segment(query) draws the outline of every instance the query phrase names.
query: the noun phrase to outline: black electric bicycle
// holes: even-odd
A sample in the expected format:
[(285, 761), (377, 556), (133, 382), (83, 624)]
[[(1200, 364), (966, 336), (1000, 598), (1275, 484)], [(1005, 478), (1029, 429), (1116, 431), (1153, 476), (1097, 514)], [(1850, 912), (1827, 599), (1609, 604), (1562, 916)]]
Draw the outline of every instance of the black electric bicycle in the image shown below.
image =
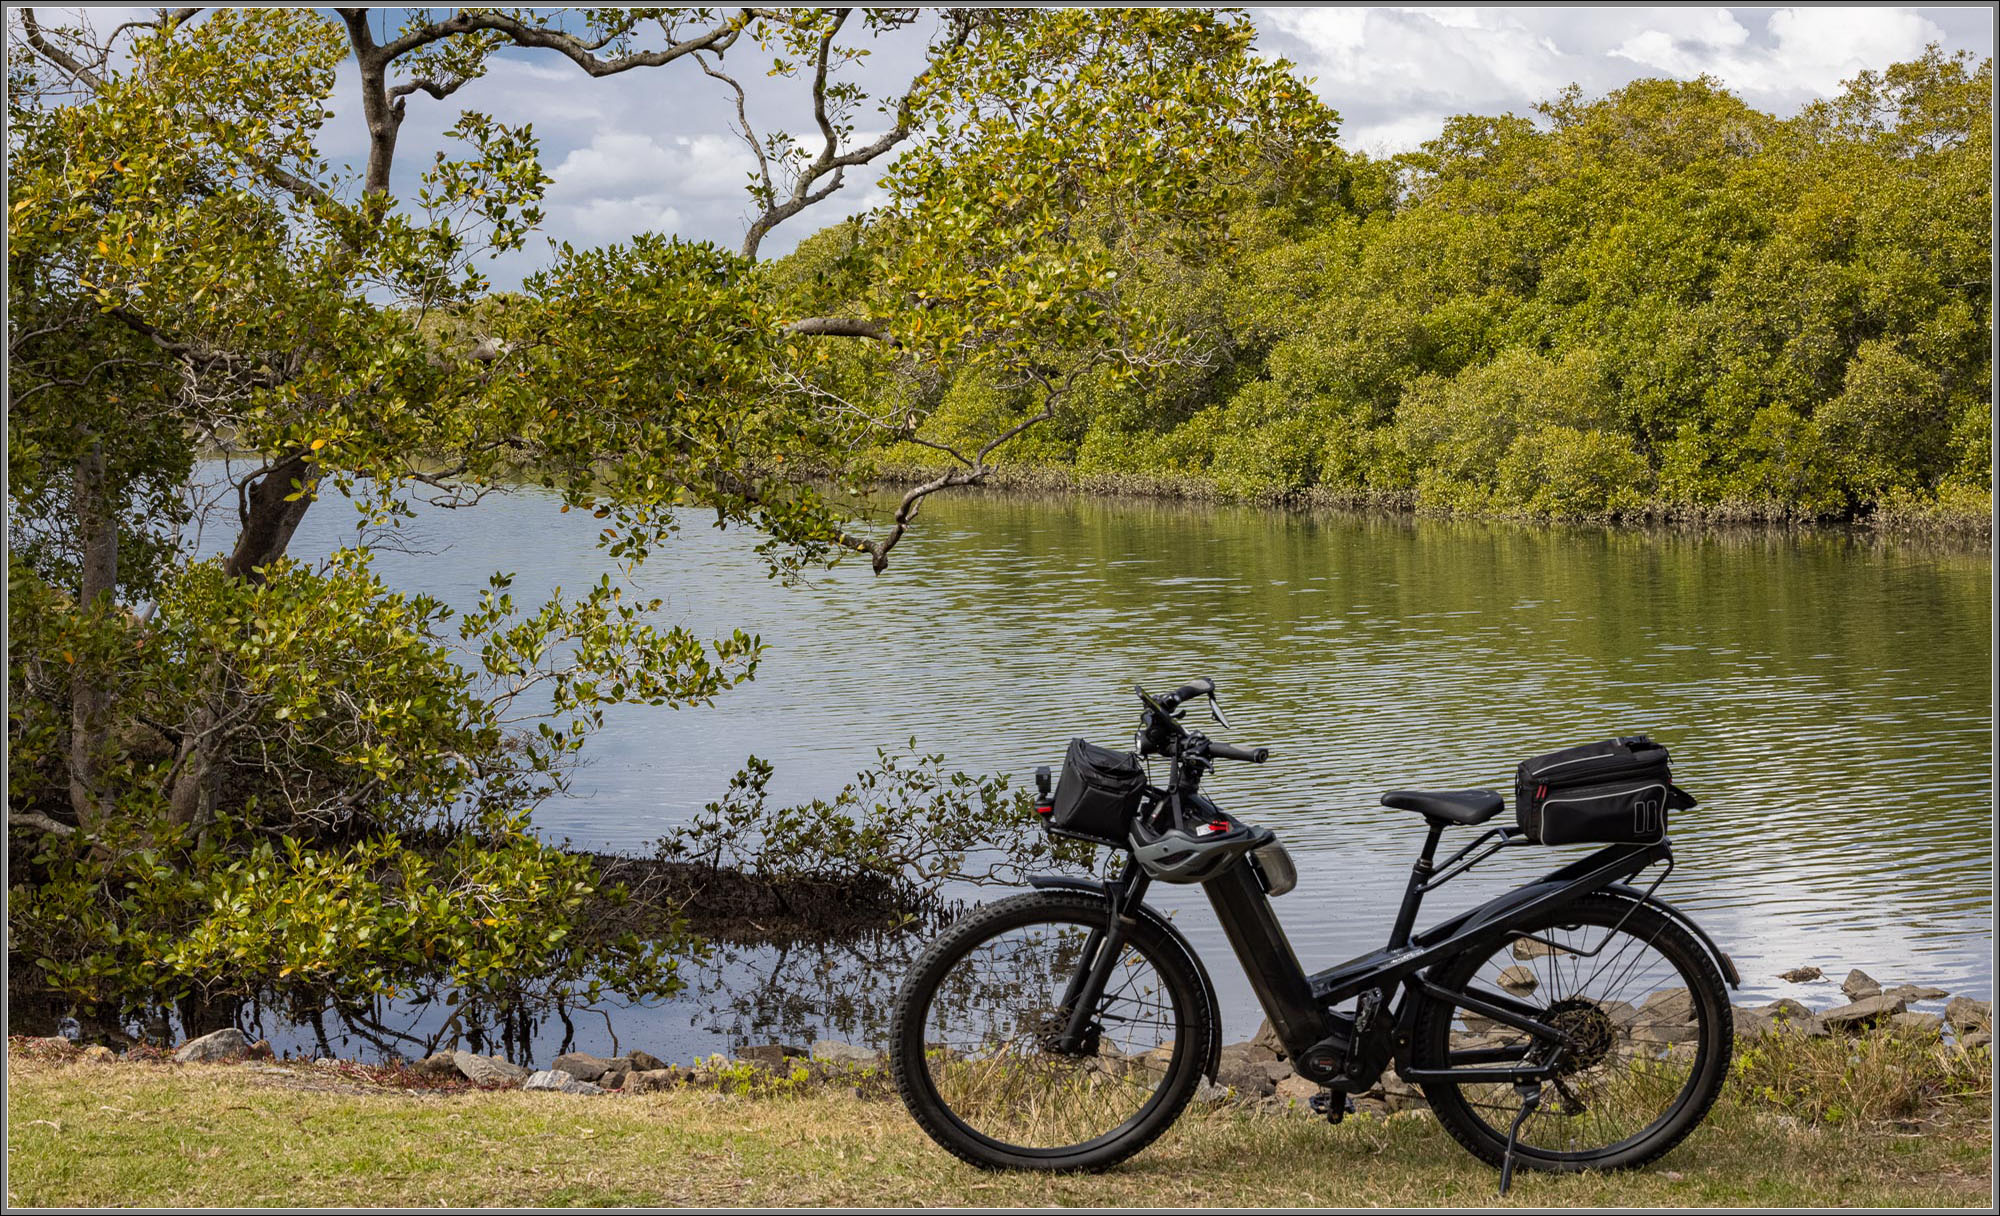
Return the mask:
[[(1336, 1123), (1390, 1066), (1422, 1090), (1440, 1123), (1471, 1153), (1501, 1168), (1503, 1191), (1515, 1166), (1558, 1171), (1638, 1167), (1666, 1153), (1704, 1118), (1727, 1076), (1734, 1026), (1724, 984), (1741, 984), (1730, 958), (1684, 913), (1654, 896), (1673, 865), (1664, 812), (1694, 803), (1670, 781), (1665, 749), (1640, 736), (1566, 749), (1521, 765), (1515, 825), (1491, 828), (1441, 863), (1433, 861), (1446, 827), (1482, 825), (1504, 806), (1496, 791), (1390, 791), (1382, 804), (1422, 814), (1429, 828), (1385, 947), (1311, 975), (1301, 967), (1268, 902), (1296, 884), (1292, 862), (1270, 831), (1234, 819), (1198, 791), (1215, 760), (1262, 762), (1269, 753), (1214, 741), (1184, 725), (1184, 703), (1206, 697), (1214, 720), (1228, 726), (1206, 678), (1159, 697), (1137, 690), (1144, 708), (1133, 754), (1073, 741), (1053, 797), (1047, 767), (1036, 773), (1047, 830), (1123, 851), (1104, 880), (1033, 876), (1035, 890), (977, 908), (928, 945), (897, 997), (889, 1055), (899, 1091), (916, 1121), (944, 1148), (978, 1167), (1098, 1171), (1140, 1151), (1168, 1128), (1218, 1067), (1223, 1035), (1212, 980), (1184, 935), (1142, 899), (1153, 880), (1202, 884), (1293, 1072), (1323, 1087), (1312, 1105)], [(1413, 933), (1422, 898), (1504, 848), (1581, 841), (1604, 847), (1478, 907)], [(1168, 759), (1168, 784), (1151, 785), (1143, 757)], [(1631, 884), (1654, 866), (1662, 867), (1643, 890)]]

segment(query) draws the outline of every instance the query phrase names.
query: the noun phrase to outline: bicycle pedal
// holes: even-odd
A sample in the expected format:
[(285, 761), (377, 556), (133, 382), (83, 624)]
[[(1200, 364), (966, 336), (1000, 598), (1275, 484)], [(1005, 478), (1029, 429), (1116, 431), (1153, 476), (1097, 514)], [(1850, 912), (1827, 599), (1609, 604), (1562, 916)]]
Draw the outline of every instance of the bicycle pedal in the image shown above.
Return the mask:
[(1355, 1112), (1355, 1108), (1351, 1095), (1342, 1093), (1323, 1092), (1309, 1097), (1309, 1107), (1313, 1112), (1326, 1118), (1330, 1124), (1339, 1124), (1347, 1114)]

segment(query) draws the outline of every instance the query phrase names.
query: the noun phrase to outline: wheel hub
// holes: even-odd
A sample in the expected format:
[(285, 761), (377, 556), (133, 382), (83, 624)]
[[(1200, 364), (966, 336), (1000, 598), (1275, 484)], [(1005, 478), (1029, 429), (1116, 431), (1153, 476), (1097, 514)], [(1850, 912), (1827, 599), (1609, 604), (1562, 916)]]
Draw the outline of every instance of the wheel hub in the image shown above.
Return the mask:
[(1058, 1008), (1046, 1011), (1037, 1018), (1031, 1036), (1041, 1051), (1052, 1055), (1086, 1057), (1096, 1057), (1100, 1052), (1103, 1029), (1102, 1024), (1094, 1020), (1086, 1026), (1074, 1052), (1063, 1050), (1062, 1040), (1067, 1030), (1070, 1014), (1067, 1009)]
[(1601, 1062), (1609, 1056), (1615, 1044), (1615, 1028), (1609, 1015), (1594, 1002), (1580, 998), (1570, 998), (1551, 1004), (1543, 1020), (1568, 1038), (1568, 1043), (1555, 1065), (1559, 1074), (1568, 1075), (1585, 1070)]

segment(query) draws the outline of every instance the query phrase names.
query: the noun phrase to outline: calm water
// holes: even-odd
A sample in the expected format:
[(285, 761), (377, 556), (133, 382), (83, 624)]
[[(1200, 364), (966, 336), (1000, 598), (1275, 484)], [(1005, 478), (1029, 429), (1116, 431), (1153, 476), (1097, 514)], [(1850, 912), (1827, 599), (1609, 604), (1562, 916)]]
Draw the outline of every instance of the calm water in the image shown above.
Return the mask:
[[(1380, 790), (1401, 785), (1510, 787), (1513, 766), (1526, 755), (1616, 733), (1647, 732), (1672, 746), (1678, 781), (1703, 801), (1673, 822), (1679, 866), (1661, 894), (1693, 911), (1741, 967), (1748, 995), (1839, 1001), (1832, 985), (1786, 986), (1773, 974), (1806, 963), (1990, 996), (1992, 935), (1991, 564), (1988, 555), (1826, 536), (1714, 536), (1286, 514), (1138, 502), (966, 495), (935, 497), (883, 577), (855, 564), (788, 588), (766, 578), (743, 531), (716, 532), (698, 514), (640, 577), (668, 622), (760, 633), (768, 648), (757, 679), (705, 709), (621, 712), (596, 742), (575, 794), (538, 814), (545, 834), (595, 846), (642, 850), (720, 792), (750, 752), (776, 763), (776, 796), (831, 795), (882, 746), (914, 739), (960, 768), (1028, 776), (1076, 735), (1121, 745), (1136, 721), (1132, 682), (1169, 688), (1194, 675), (1214, 676), (1236, 728), (1222, 737), (1275, 749), (1265, 767), (1225, 766), (1208, 787), (1225, 807), (1278, 831), (1300, 865), (1300, 885), (1276, 907), (1309, 969), (1379, 946), (1421, 833), (1421, 819), (1375, 805)], [(700, 992), (659, 1007), (612, 1011), (621, 1043), (669, 1055), (730, 1048), (747, 1036), (873, 1038), (907, 942), (736, 952), (703, 968)], [(415, 552), (383, 555), (384, 576), (466, 605), (496, 569), (515, 572), (517, 603), (557, 585), (579, 588), (604, 569), (591, 520), (527, 490), (469, 511), (428, 513), (406, 531)], [(1198, 892), (1155, 888), (1211, 964), (1231, 1037), (1247, 1037), (1260, 1014)], [(1439, 893), (1425, 920), (1484, 898), (1579, 851), (1520, 849)], [(292, 551), (308, 556), (341, 541), (350, 513), (332, 501), (314, 510)], [(580, 1046), (609, 1047), (601, 1018), (576, 1018)], [(395, 1025), (424, 1026), (428, 1012), (394, 1010)], [(564, 1035), (557, 1025), (535, 1044), (544, 1056)]]

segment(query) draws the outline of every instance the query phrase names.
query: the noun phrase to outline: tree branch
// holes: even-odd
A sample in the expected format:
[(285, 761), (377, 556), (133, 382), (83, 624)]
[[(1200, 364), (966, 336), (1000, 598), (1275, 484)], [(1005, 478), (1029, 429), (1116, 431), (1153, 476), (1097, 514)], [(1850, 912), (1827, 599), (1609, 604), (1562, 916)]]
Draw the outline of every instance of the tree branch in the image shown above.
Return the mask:
[(609, 39), (590, 44), (568, 33), (524, 21), (510, 14), (492, 10), (461, 10), (449, 19), (413, 30), (378, 48), (386, 63), (422, 46), (456, 35), (477, 32), (497, 32), (519, 47), (555, 50), (594, 78), (613, 75), (641, 67), (660, 66), (701, 50), (721, 51), (734, 43), (743, 29), (754, 17), (779, 15), (775, 10), (744, 9), (716, 26), (657, 51), (643, 51), (602, 59), (593, 53), (607, 44)]
[(63, 51), (47, 38), (32, 8), (23, 7), (20, 11), (25, 37), (30, 46), (46, 60), (68, 73), (73, 78), (96, 90), (102, 90), (106, 83), (103, 77), (82, 62)]
[(1056, 405), (1076, 377), (1073, 371), (1059, 386), (1037, 371), (1028, 374), (1042, 388), (1042, 409), (1017, 422), (989, 440), (969, 459), (952, 445), (917, 437), (918, 420), (913, 413), (899, 428), (869, 416), (841, 398), (793, 377), (793, 382), (810, 395), (833, 400), (876, 425), (904, 439), (949, 455), (964, 467), (952, 468), (908, 490), (900, 501), (887, 534), (875, 541), (840, 530), (833, 537), (840, 547), (869, 556), (874, 573), (880, 574), (887, 566), (889, 552), (898, 544), (918, 514), (923, 500), (934, 493), (954, 487), (983, 484), (995, 469), (986, 462), (993, 453), (1027, 430), (1054, 417)]
[(803, 336), (831, 336), (867, 338), (883, 342), (892, 347), (898, 346), (898, 342), (886, 324), (865, 318), (819, 317), (802, 319), (788, 323), (784, 328), (786, 332)]
[(39, 812), (27, 811), (10, 811), (8, 819), (10, 826), (34, 828), (57, 835), (65, 836), (74, 834), (77, 828), (53, 819)]
[[(779, 200), (767, 170), (763, 173), (764, 209), (748, 228), (740, 253), (746, 258), (755, 259), (765, 235), (781, 223), (832, 195), (844, 185), (844, 169), (868, 164), (909, 138), (917, 100), (937, 69), (939, 61), (964, 45), (981, 17), (975, 12), (957, 9), (947, 14), (951, 32), (940, 46), (933, 48), (925, 68), (913, 78), (896, 103), (896, 120), (890, 130), (871, 142), (841, 152), (840, 132), (827, 108), (827, 83), (834, 64), (832, 53), (834, 39), (854, 10), (839, 9), (831, 27), (822, 33), (814, 60), (813, 93), (814, 120), (822, 135), (822, 148), (814, 160), (798, 169), (787, 197)], [(762, 164), (764, 157), (745, 121), (743, 134)], [(736, 89), (741, 114), (743, 92), (734, 80), (721, 76)]]

